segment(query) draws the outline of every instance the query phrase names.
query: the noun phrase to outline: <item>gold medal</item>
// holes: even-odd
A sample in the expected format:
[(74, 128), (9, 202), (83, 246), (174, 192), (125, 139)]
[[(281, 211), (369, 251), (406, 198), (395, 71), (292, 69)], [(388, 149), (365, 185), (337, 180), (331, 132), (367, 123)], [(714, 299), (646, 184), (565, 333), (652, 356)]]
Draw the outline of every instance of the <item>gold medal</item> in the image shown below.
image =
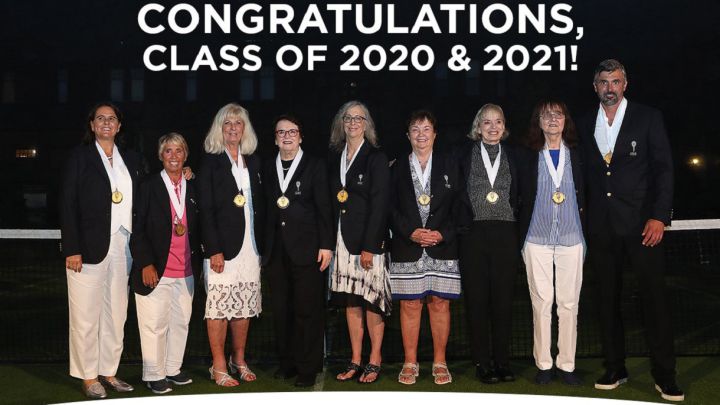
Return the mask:
[(176, 223), (174, 227), (174, 230), (177, 236), (183, 236), (186, 232), (186, 227), (181, 223)]
[(337, 194), (337, 200), (341, 203), (342, 203), (346, 202), (349, 196), (348, 192), (345, 189), (341, 189)]
[(245, 197), (242, 193), (239, 193), (234, 197), (233, 202), (237, 207), (242, 207), (244, 206), (246, 202), (246, 198)]
[(603, 157), (603, 159), (606, 163), (608, 166), (611, 162), (612, 156), (612, 152), (607, 152)]
[(490, 191), (486, 196), (486, 200), (491, 204), (496, 204), (499, 199), (499, 195), (494, 191)]
[(552, 198), (553, 202), (557, 204), (562, 204), (565, 200), (565, 194), (559, 191), (555, 191), (554, 193), (553, 191)]
[(283, 195), (277, 199), (277, 206), (281, 209), (285, 209), (289, 206), (290, 202), (288, 198), (284, 195)]
[(123, 198), (123, 195), (120, 191), (116, 189), (112, 194), (111, 197), (112, 201), (114, 204), (118, 204), (122, 202)]
[(423, 206), (426, 206), (430, 204), (431, 198), (429, 195), (425, 194), (421, 194), (418, 198), (418, 202)]

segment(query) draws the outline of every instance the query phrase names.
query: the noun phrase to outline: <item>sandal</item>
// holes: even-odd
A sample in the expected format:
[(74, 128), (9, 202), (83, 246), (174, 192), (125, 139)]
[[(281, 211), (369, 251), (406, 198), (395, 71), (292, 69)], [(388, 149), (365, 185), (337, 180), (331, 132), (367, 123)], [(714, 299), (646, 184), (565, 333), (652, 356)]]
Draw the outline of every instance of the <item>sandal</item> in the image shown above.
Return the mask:
[[(361, 365), (349, 361), (346, 366), (344, 370), (336, 376), (336, 381), (343, 382), (358, 378), (360, 373), (363, 369)], [(343, 378), (341, 377), (352, 371), (354, 373), (349, 377)]]
[[(216, 385), (224, 387), (230, 387), (239, 385), (239, 382), (226, 372), (218, 371), (211, 367), (209, 369), (210, 379), (215, 381)], [(219, 379), (215, 377), (216, 373), (220, 377)], [(235, 382), (235, 384), (231, 383)]]
[(256, 374), (246, 365), (248, 364), (242, 365), (236, 364), (232, 362), (232, 357), (230, 357), (228, 362), (229, 368), (231, 373), (239, 372), (240, 381), (241, 380), (244, 382), (251, 382), (257, 380)]
[[(404, 363), (400, 372), (398, 376), (398, 382), (402, 384), (411, 385), (416, 383), (416, 379), (419, 375), (419, 363)], [(406, 372), (407, 369), (410, 372)]]
[[(370, 363), (368, 363), (363, 370), (362, 374), (358, 380), (358, 382), (364, 384), (368, 384), (376, 382), (379, 378), (381, 369), (381, 366)], [(372, 374), (376, 375), (375, 379), (368, 381), (369, 380), (361, 381), (362, 378), (366, 378)]]
[(447, 384), (452, 382), (452, 376), (450, 373), (446, 363), (433, 363), (432, 368), (432, 374), (434, 378), (434, 383), (438, 385), (442, 385)]

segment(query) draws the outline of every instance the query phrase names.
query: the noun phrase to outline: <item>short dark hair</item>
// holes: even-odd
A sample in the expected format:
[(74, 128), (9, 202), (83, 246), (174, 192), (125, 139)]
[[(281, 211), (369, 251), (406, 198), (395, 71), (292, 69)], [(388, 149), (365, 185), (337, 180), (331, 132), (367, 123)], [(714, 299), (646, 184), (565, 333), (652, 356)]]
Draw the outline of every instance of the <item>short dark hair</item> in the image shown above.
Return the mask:
[(412, 124), (426, 120), (432, 125), (433, 129), (437, 129), (437, 119), (431, 111), (427, 110), (416, 110), (411, 113), (406, 123), (406, 127), (409, 128)]
[(595, 69), (594, 74), (593, 81), (596, 81), (598, 77), (601, 72), (612, 72), (618, 70), (622, 72), (625, 81), (627, 81), (627, 74), (624, 66), (618, 60), (614, 59), (606, 59), (598, 64), (598, 65)]
[(575, 147), (578, 142), (576, 127), (568, 109), (565, 103), (559, 100), (551, 99), (547, 99), (539, 102), (534, 107), (529, 123), (525, 139), (526, 146), (535, 151), (541, 151), (545, 144), (545, 139), (540, 126), (540, 119), (541, 114), (549, 110), (558, 109), (564, 114), (565, 118), (564, 126), (562, 134), (562, 141), (569, 147)]
[(291, 114), (282, 114), (274, 119), (272, 127), (272, 132), (274, 136), (275, 132), (275, 129), (278, 123), (283, 120), (289, 121), (297, 126), (299, 131), (300, 137), (304, 136), (303, 135), (303, 126), (301, 121), (295, 116)]
[[(87, 118), (85, 128), (85, 133), (82, 140), (83, 144), (92, 144), (95, 139), (95, 135), (92, 129), (91, 124), (94, 120), (98, 110), (103, 107), (108, 107), (112, 109), (118, 121), (118, 124), (122, 124), (123, 119), (123, 115), (120, 109), (114, 104), (110, 102), (100, 102), (95, 105), (89, 112)], [(121, 135), (121, 131), (116, 136), (116, 144), (118, 139), (117, 137)]]

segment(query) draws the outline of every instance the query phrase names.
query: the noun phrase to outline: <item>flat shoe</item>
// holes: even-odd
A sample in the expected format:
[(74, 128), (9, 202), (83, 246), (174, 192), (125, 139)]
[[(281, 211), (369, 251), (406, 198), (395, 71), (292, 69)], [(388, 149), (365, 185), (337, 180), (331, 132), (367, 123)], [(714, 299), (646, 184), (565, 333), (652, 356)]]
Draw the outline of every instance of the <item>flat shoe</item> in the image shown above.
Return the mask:
[(133, 386), (123, 381), (116, 377), (111, 380), (104, 376), (100, 376), (99, 379), (100, 382), (108, 387), (113, 389), (118, 392), (130, 392), (134, 390)]
[(442, 385), (447, 384), (452, 382), (452, 376), (450, 373), (446, 363), (433, 363), (432, 368), (432, 374), (434, 378), (434, 383), (438, 385)]
[[(409, 385), (415, 384), (416, 380), (419, 375), (419, 363), (404, 363), (398, 376), (398, 382), (402, 384)], [(407, 369), (411, 372), (406, 372)]]
[[(364, 384), (368, 384), (376, 382), (379, 378), (381, 369), (381, 366), (370, 363), (368, 363), (363, 370), (362, 374), (358, 380), (359, 383)], [(362, 381), (361, 378), (366, 378), (372, 374), (376, 375), (375, 379), (368, 381), (369, 380)]]
[[(336, 377), (336, 381), (343, 382), (359, 378), (360, 375), (363, 370), (362, 366), (351, 361), (346, 364), (345, 370), (340, 373)], [(351, 371), (354, 373), (349, 377), (345, 378), (341, 378), (340, 375), (345, 375)]]
[(93, 399), (103, 399), (107, 397), (106, 391), (102, 384), (98, 382), (93, 383), (88, 385), (83, 384), (83, 392), (88, 398)]

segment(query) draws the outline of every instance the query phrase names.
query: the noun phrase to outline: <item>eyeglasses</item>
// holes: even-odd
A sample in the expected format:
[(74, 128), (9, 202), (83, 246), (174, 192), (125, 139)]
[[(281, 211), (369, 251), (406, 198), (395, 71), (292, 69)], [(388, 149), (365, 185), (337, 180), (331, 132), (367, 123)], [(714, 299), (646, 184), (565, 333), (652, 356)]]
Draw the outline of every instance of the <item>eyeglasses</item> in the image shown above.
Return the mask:
[(280, 129), (282, 130), (276, 130), (275, 132), (278, 137), (283, 138), (293, 138), (297, 136), (301, 132), (297, 129), (293, 129), (285, 130)]
[(99, 115), (94, 118), (94, 121), (100, 124), (101, 123), (107, 122), (111, 124), (115, 124), (119, 123), (117, 117), (113, 116), (105, 116)]
[(343, 122), (347, 124), (351, 122), (357, 124), (361, 123), (362, 121), (366, 120), (366, 118), (362, 116), (352, 116), (346, 115), (342, 117)]
[(549, 121), (553, 119), (561, 120), (565, 118), (565, 114), (561, 112), (547, 112), (540, 114), (540, 118), (544, 120)]

